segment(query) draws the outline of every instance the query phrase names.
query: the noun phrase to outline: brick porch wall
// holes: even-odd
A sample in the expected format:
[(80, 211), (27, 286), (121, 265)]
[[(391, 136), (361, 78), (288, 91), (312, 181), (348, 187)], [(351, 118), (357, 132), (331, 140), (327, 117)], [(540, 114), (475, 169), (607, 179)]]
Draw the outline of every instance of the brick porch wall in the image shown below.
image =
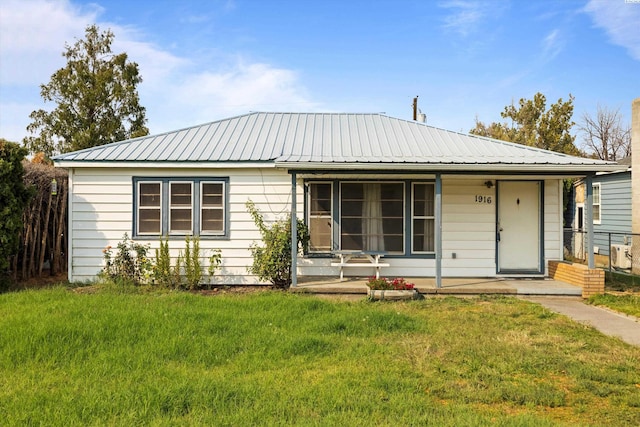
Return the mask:
[(559, 261), (549, 261), (548, 266), (549, 276), (553, 279), (569, 283), (578, 286), (582, 287), (582, 297), (587, 298), (593, 295), (604, 293), (604, 286), (605, 272), (601, 269), (590, 269), (586, 266), (581, 264), (575, 264)]

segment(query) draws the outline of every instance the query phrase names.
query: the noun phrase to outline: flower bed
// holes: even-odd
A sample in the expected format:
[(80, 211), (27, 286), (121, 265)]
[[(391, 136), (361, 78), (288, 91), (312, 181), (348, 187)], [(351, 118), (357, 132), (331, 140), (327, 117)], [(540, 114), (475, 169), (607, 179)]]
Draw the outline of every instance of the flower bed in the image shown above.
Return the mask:
[(413, 283), (409, 283), (403, 278), (396, 278), (392, 280), (385, 278), (380, 278), (370, 277), (367, 283), (368, 289), (368, 298), (374, 300), (393, 300), (414, 299), (418, 299), (418, 293)]

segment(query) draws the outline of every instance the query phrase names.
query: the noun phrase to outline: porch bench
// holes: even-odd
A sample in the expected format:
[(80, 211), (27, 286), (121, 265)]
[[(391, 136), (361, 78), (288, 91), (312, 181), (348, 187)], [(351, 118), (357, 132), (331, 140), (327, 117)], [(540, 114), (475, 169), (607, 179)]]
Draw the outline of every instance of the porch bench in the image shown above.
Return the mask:
[(331, 267), (340, 267), (340, 280), (343, 280), (344, 276), (344, 268), (356, 267), (360, 268), (365, 267), (371, 267), (375, 268), (376, 279), (380, 277), (380, 267), (389, 267), (391, 264), (380, 262), (381, 258), (387, 253), (383, 251), (370, 251), (348, 250), (342, 251), (334, 251), (331, 253), (340, 257), (340, 262), (331, 262)]

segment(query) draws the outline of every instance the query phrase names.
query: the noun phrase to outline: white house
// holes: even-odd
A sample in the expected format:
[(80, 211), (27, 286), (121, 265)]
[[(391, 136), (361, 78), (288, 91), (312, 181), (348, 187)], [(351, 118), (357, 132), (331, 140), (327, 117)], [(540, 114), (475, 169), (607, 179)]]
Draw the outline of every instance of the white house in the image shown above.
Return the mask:
[[(252, 262), (249, 246), (261, 237), (244, 205), (250, 198), (269, 221), (293, 212), (309, 226), (311, 237), (310, 253), (294, 257), (297, 266), (294, 283), (299, 276), (338, 276), (342, 267), (336, 266), (338, 254), (353, 251), (383, 256), (384, 276), (425, 277), (544, 276), (548, 261), (563, 259), (562, 200), (562, 178), (590, 177), (599, 171), (614, 171), (621, 167), (617, 164), (565, 155), (516, 144), (454, 132), (380, 114), (252, 113), (172, 132), (138, 138), (57, 156), (54, 164), (69, 170), (69, 281), (92, 279), (103, 266), (103, 248), (116, 245), (126, 232), (138, 242), (157, 247), (161, 236), (169, 236), (172, 250), (181, 248), (185, 235), (199, 235), (202, 249), (222, 249), (222, 278), (228, 284), (252, 284), (258, 281), (246, 271)], [(346, 276), (372, 275), (371, 266), (344, 269)]]

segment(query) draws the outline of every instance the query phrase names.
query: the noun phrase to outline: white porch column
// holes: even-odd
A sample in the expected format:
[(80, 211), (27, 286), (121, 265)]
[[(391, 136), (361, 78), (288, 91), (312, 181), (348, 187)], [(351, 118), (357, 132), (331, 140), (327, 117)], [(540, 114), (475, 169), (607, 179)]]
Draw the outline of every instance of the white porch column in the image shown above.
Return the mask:
[(593, 269), (595, 264), (594, 257), (594, 250), (593, 245), (594, 241), (593, 224), (593, 196), (592, 175), (587, 175), (585, 181), (586, 192), (585, 203), (585, 224), (587, 232), (586, 247), (587, 252), (588, 268)]
[(292, 261), (291, 274), (291, 287), (297, 287), (297, 251), (298, 246), (297, 241), (297, 196), (296, 173), (292, 171), (291, 178), (292, 176), (291, 193), (291, 230), (291, 257)]
[(436, 288), (441, 288), (442, 286), (442, 242), (442, 187), (441, 174), (436, 174), (435, 189), (435, 221), (434, 228), (435, 250), (435, 268)]

